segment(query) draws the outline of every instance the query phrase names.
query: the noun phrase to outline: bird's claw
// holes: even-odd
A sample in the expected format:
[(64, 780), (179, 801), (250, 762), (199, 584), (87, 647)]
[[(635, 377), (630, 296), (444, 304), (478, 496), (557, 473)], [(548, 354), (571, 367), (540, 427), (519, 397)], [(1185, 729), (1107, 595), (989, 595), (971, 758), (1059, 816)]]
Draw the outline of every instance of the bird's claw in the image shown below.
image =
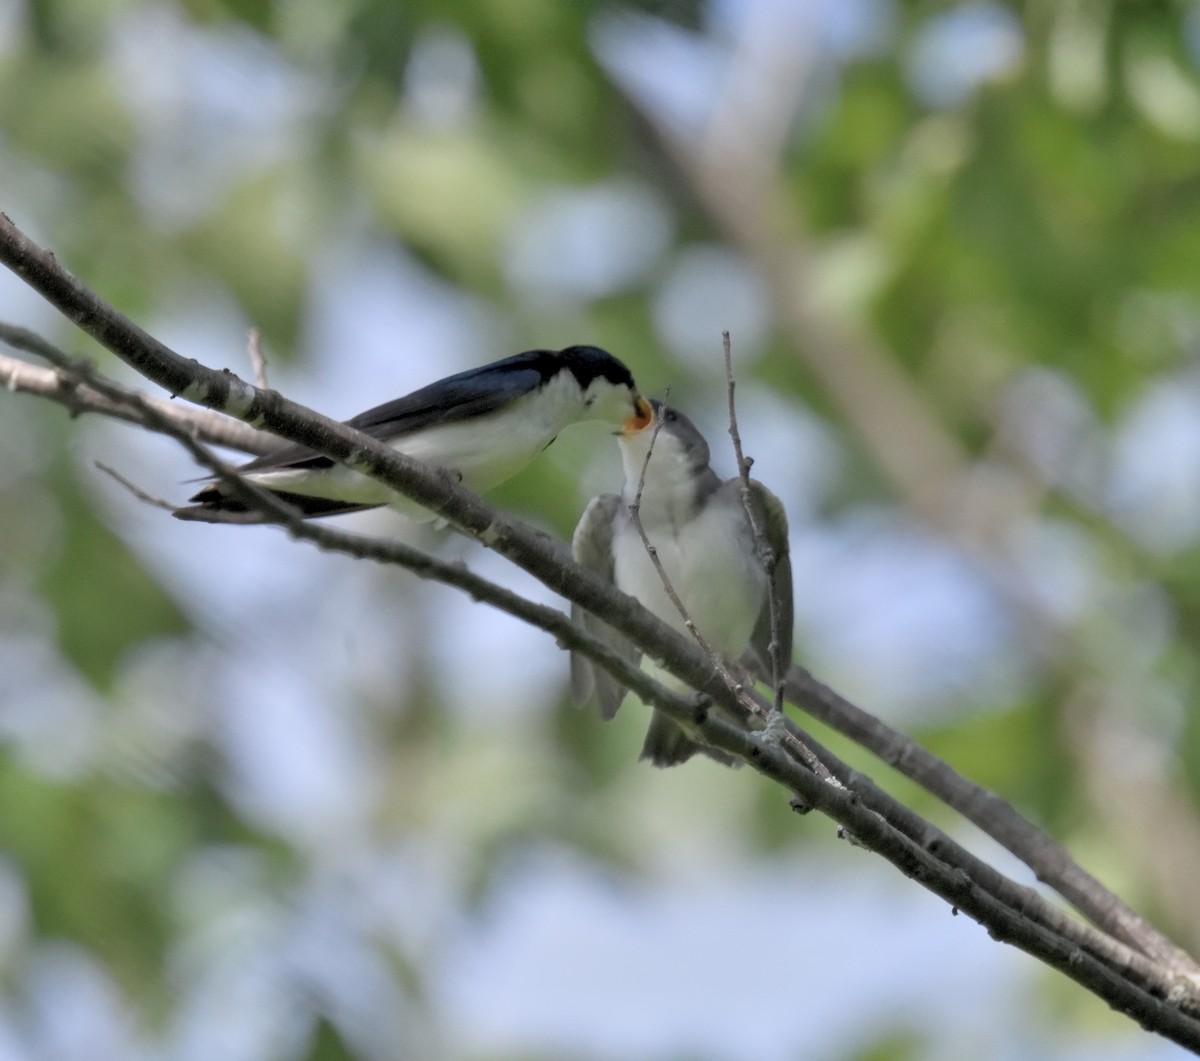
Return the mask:
[(780, 747), (787, 734), (786, 719), (781, 711), (773, 711), (767, 716), (763, 728), (752, 733), (753, 739), (762, 745), (776, 748)]

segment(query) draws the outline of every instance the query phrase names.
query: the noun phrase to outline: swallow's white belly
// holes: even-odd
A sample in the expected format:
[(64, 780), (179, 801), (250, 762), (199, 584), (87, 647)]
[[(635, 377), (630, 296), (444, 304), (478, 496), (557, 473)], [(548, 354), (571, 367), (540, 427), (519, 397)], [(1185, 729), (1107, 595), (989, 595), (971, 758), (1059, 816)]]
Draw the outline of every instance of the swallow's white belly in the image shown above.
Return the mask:
[[(519, 472), (567, 426), (583, 413), (577, 386), (571, 381), (556, 379), (540, 391), (523, 396), (491, 415), (432, 427), (396, 439), (390, 444), (398, 451), (425, 464), (457, 473), (463, 486), (477, 493), (486, 492)], [(432, 516), (411, 501), (385, 486), (342, 465), (319, 470), (287, 469), (251, 475), (255, 482), (271, 489), (368, 505), (390, 504), (409, 514)]]

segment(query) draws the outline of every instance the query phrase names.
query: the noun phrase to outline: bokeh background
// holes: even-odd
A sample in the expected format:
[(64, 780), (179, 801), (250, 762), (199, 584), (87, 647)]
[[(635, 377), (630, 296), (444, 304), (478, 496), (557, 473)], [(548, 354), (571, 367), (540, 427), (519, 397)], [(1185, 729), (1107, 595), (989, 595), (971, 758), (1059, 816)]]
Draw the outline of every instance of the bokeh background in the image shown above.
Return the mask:
[[(1200, 948), (1200, 724), (1200, 359), (1200, 8), (1189, 2), (900, 3), (895, 0), (476, 0), (0, 0), (0, 207), (100, 293), (181, 353), (249, 375), (246, 330), (262, 329), (273, 386), (340, 418), (448, 373), (535, 346), (604, 345), (703, 424), (726, 474), (720, 330), (732, 331), (746, 449), (791, 512), (799, 658), (825, 680), (1008, 798), (1186, 946)], [(196, 471), (172, 444), (20, 395), (0, 394), (0, 1060), (459, 1058), (469, 1061), (1049, 1059), (1147, 1061), (1179, 1056), (863, 852), (837, 841), (828, 820), (794, 817), (772, 785), (701, 761), (664, 773), (635, 762), (646, 715), (632, 704), (610, 726), (568, 705), (564, 657), (547, 638), (436, 586), (296, 545), (273, 530), (181, 525), (133, 498), (93, 466), (104, 460), (153, 493), (180, 501)], [(616, 450), (600, 425), (583, 425), (493, 498), (525, 519), (566, 537), (589, 496), (620, 482)], [(349, 520), (358, 530), (407, 536), (540, 599), (548, 594), (481, 550), (380, 513)], [(132, 378), (7, 273), (0, 275), (0, 314)], [(889, 787), (1023, 880), (1021, 869), (875, 763), (830, 740)]]

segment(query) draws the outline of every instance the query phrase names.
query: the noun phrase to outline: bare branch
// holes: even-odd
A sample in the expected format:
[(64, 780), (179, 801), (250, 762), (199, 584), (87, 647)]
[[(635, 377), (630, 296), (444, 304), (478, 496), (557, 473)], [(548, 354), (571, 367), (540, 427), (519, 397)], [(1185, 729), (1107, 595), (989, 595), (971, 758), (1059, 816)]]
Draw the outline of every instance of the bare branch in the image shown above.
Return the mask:
[[(47, 369), (0, 354), (0, 384), (12, 392), (29, 394), (49, 399), (66, 408), (71, 416), (93, 413), (145, 427), (145, 418), (127, 398), (133, 391), (125, 389), (123, 397), (111, 398), (101, 395), (86, 384), (73, 379), (62, 369), (73, 360), (42, 338), (27, 330), (0, 322), (0, 342), (43, 358), (59, 368)], [(195, 430), (197, 437), (208, 443), (256, 455), (264, 454), (279, 444), (277, 440), (238, 421), (214, 412), (155, 398), (145, 397), (159, 412)]]
[[(791, 733), (808, 749), (817, 748), (822, 761), (832, 765), (833, 772), (846, 783), (854, 787), (866, 805), (901, 825), (904, 832), (919, 843), (930, 846), (936, 841), (939, 847), (939, 857), (950, 864), (966, 869), (977, 877), (987, 868), (970, 861), (970, 857), (914, 815), (906, 816), (905, 809), (855, 775), (795, 726), (790, 724)], [(64, 357), (63, 361), (74, 365), (72, 372), (67, 373), (70, 386), (79, 389), (100, 385), (108, 394), (129, 404), (139, 422), (146, 423), (148, 415), (139, 408), (143, 402), (166, 417), (166, 423), (187, 434), (186, 425), (179, 423), (174, 415), (178, 408), (129, 391), (111, 381), (99, 379), (85, 363), (71, 361)], [(293, 536), (314, 541), (311, 526), (295, 520), (295, 513), (280, 505), (276, 516), (287, 522)], [(1015, 899), (1010, 895), (1005, 896), (1008, 901), (1027, 906), (1044, 922), (1052, 924), (1038, 908), (1036, 896), (1031, 904), (1029, 898), (1018, 894)], [(1057, 929), (1070, 936), (1073, 930), (1072, 925), (1063, 918)], [(228, 475), (229, 471), (216, 461), (210, 461), (208, 467)], [(260, 499), (279, 505), (272, 496), (263, 494)], [(1118, 951), (1113, 960), (1127, 961)], [(1003, 889), (992, 885), (997, 894), (1003, 894)], [(765, 718), (765, 709), (760, 706), (758, 713)], [(742, 689), (742, 697), (751, 696), (750, 692)], [(254, 491), (250, 496), (258, 498), (260, 492)], [(1093, 940), (1091, 947), (1102, 951)], [(240, 484), (243, 489), (249, 490), (248, 484)], [(618, 675), (621, 681), (626, 675)]]
[[(607, 658), (560, 614), (549, 608), (545, 628), (580, 651), (666, 714), (697, 729), (706, 742), (742, 759), (785, 786), (806, 804), (830, 816), (865, 845), (987, 927), (994, 936), (1032, 953), (1149, 1027), (1190, 1048), (1200, 1050), (1200, 1023), (1174, 1004), (1194, 997), (1190, 985), (1096, 930), (1068, 918), (1038, 896), (973, 859), (940, 832), (842, 765), (835, 772), (846, 787), (825, 783), (785, 753), (711, 713), (697, 700), (664, 695), (639, 671)], [(628, 597), (573, 564), (566, 549), (516, 521), (509, 520), (444, 476), (400, 455), (372, 439), (263, 389), (181, 358), (138, 329), (63, 270), (51, 256), (28, 241), (6, 218), (0, 218), (0, 257), (55, 305), (142, 373), (207, 405), (251, 420), (374, 477), (435, 512), (654, 653), (676, 678), (735, 711), (742, 706), (713, 670), (705, 653)], [(305, 524), (283, 506), (278, 516), (292, 534), (328, 548), (338, 532)], [(147, 426), (170, 429), (199, 458), (204, 448), (175, 421), (152, 422), (145, 408)], [(379, 560), (397, 543), (362, 544), (359, 555)], [(278, 505), (277, 501), (241, 483), (256, 504)], [(467, 592), (494, 603), (474, 581)], [(220, 462), (206, 454), (202, 462), (221, 470)], [(462, 581), (470, 573), (451, 564)]]
[(1176, 974), (1200, 982), (1195, 961), (1074, 861), (1069, 853), (996, 794), (971, 782), (906, 736), (844, 698), (795, 664), (788, 671), (787, 692), (788, 701), (876, 755), (880, 760), (918, 784), (967, 818), (1026, 864), (1044, 884), (1048, 884), (1097, 925)]

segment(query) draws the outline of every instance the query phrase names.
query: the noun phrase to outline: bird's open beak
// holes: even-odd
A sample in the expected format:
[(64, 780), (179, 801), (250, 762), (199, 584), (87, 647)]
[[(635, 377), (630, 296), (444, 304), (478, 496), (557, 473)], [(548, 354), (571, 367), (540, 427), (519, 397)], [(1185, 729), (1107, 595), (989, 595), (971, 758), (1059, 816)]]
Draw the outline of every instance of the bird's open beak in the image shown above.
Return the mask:
[(618, 433), (623, 436), (636, 434), (646, 429), (653, 421), (654, 415), (652, 406), (645, 398), (638, 396), (635, 400), (635, 415), (626, 420)]

